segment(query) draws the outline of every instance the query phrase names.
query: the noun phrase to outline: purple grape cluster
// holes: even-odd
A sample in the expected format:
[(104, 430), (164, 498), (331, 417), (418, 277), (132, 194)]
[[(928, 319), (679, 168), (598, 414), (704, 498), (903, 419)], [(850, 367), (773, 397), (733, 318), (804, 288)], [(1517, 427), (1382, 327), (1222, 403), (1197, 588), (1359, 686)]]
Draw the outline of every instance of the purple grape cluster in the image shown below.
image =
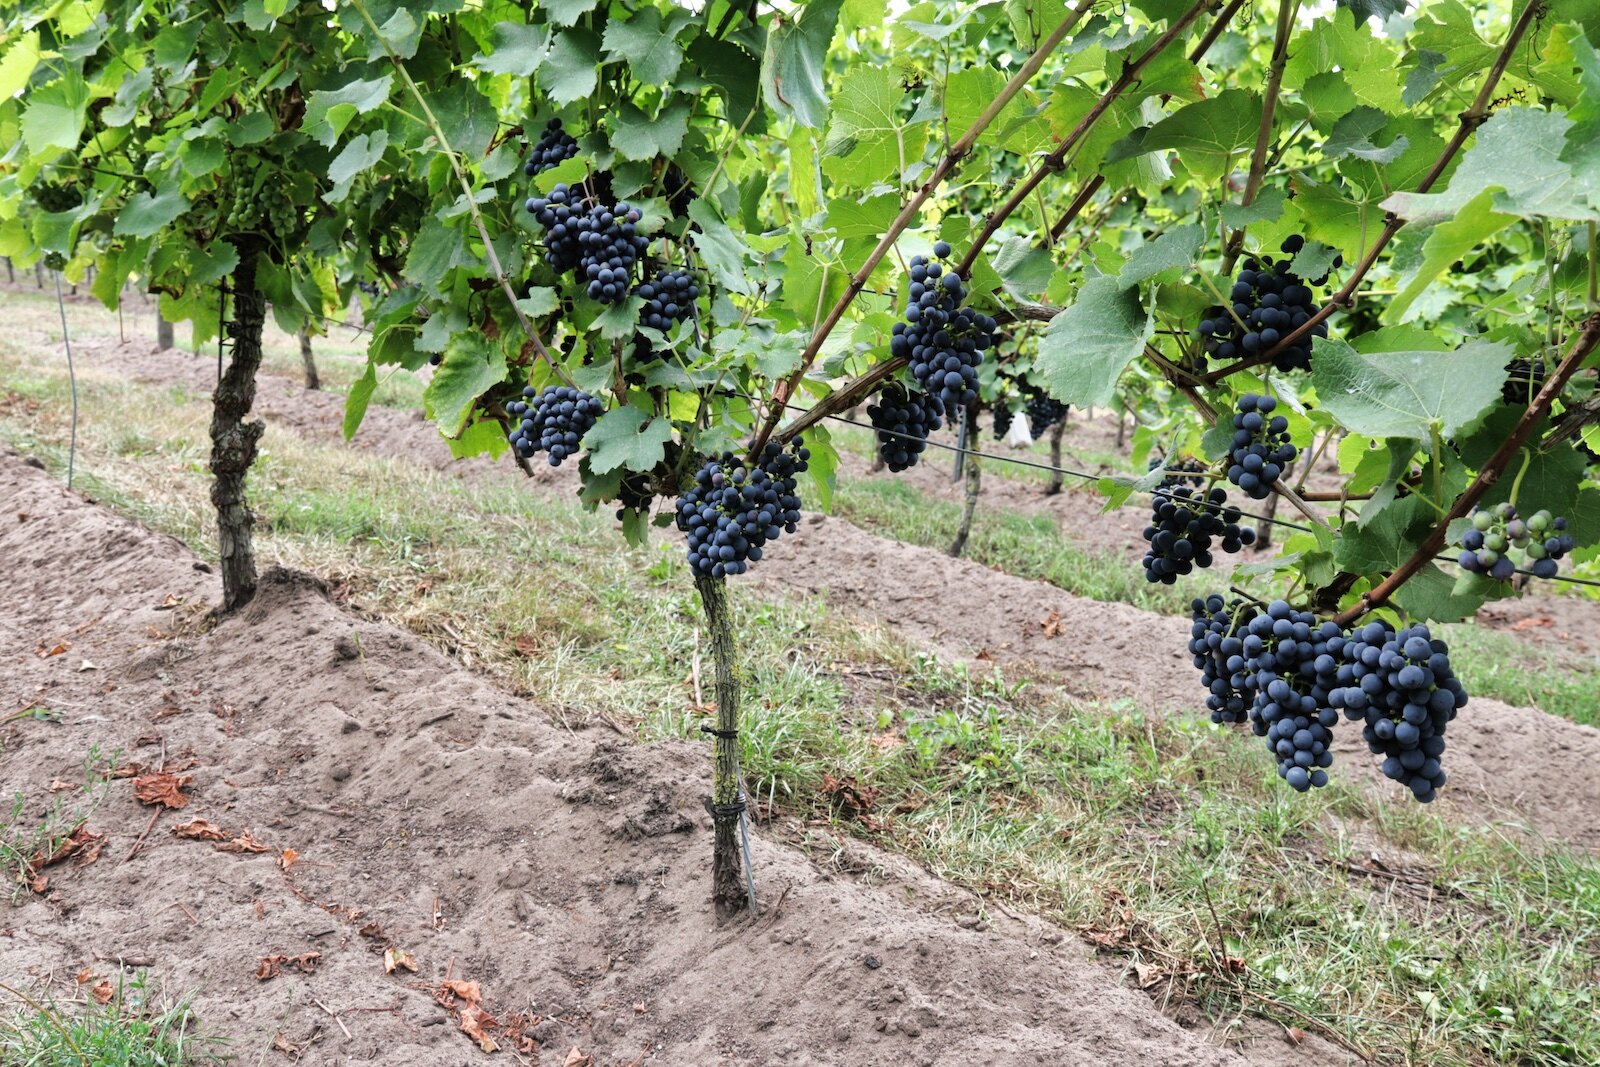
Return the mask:
[(1373, 621), (1355, 631), (1343, 645), (1329, 701), (1331, 708), (1342, 708), (1347, 719), (1364, 721), (1363, 736), (1371, 752), (1384, 757), (1381, 769), (1386, 776), (1408, 787), (1419, 802), (1430, 803), (1447, 779), (1441, 765), (1447, 725), (1467, 703), (1468, 695), (1452, 672), (1446, 643), (1433, 637), (1426, 626), (1416, 625), (1397, 631), (1384, 622)]
[[(1212, 594), (1206, 598), (1193, 600), (1191, 637), (1188, 647), (1196, 667), (1201, 671), (1203, 684), (1209, 692), (1206, 702), (1213, 724), (1233, 724), (1246, 722), (1255, 697), (1253, 677), (1243, 666), (1243, 633), (1257, 612), (1253, 606), (1237, 598), (1228, 603), (1220, 594)], [(1237, 658), (1236, 668), (1229, 665)]]
[(558, 184), (547, 197), (529, 197), (525, 206), (546, 230), (546, 262), (559, 273), (576, 271), (590, 298), (605, 303), (620, 303), (629, 295), (634, 267), (648, 245), (648, 238), (635, 230), (642, 214), (624, 201), (608, 208), (592, 197), (583, 197), (564, 184)]
[(925, 451), (928, 435), (941, 428), (945, 409), (939, 397), (915, 390), (900, 382), (893, 382), (878, 393), (876, 403), (867, 405), (869, 418), (877, 434), (879, 454), (890, 471), (900, 472), (916, 464), (921, 453)]
[(581, 440), (603, 412), (603, 405), (597, 398), (573, 387), (552, 385), (537, 393), (531, 386), (523, 388), (523, 399), (507, 404), (507, 412), (519, 420), (508, 439), (520, 457), (529, 458), (539, 452), (547, 452), (550, 466), (559, 466), (563, 460), (579, 450)]
[(758, 463), (752, 466), (730, 453), (707, 462), (697, 471), (695, 485), (680, 496), (677, 506), (676, 525), (687, 534), (687, 557), (691, 570), (698, 576), (717, 578), (744, 573), (750, 564), (761, 560), (764, 545), (784, 532), (794, 533), (800, 518), (801, 501), (796, 492), (797, 476), (807, 470), (810, 452), (797, 440), (794, 452), (787, 452), (776, 442), (768, 442)]
[(891, 355), (906, 360), (914, 377), (926, 393), (939, 399), (945, 412), (977, 400), (978, 368), (983, 362), (983, 353), (995, 343), (996, 321), (991, 317), (964, 307), (968, 292), (960, 275), (939, 262), (952, 254), (948, 243), (941, 241), (934, 246), (935, 262), (921, 256), (912, 257), (905, 320), (894, 325), (890, 345)]
[(1294, 609), (1286, 602), (1278, 599), (1248, 622), (1238, 655), (1229, 657), (1224, 669), (1247, 676), (1240, 688), (1249, 687), (1255, 693), (1249, 716), (1254, 734), (1265, 737), (1269, 748), (1279, 759), (1279, 774), (1298, 792), (1326, 785), (1332, 760), (1332, 730), (1339, 718), (1330, 701), (1330, 692), (1336, 684), (1338, 663), (1347, 641), (1343, 630), (1331, 620), (1319, 623), (1314, 613)]
[(1502, 502), (1488, 509), (1475, 510), (1469, 517), (1470, 524), (1461, 537), (1462, 551), (1457, 560), (1464, 570), (1508, 582), (1517, 571), (1517, 565), (1510, 553), (1515, 552), (1522, 556), (1535, 577), (1547, 579), (1555, 577), (1559, 569), (1559, 560), (1575, 548), (1575, 540), (1569, 532), (1567, 518), (1554, 516), (1546, 509), (1525, 518), (1519, 517), (1512, 503)]
[[(1311, 287), (1325, 284), (1327, 276), (1307, 282), (1290, 271), (1290, 259), (1276, 260), (1266, 256), (1246, 259), (1229, 294), (1231, 306), (1211, 308), (1198, 326), (1206, 355), (1227, 362), (1271, 350), (1287, 335), (1307, 322), (1318, 308)], [(1274, 356), (1273, 364), (1278, 370), (1310, 369), (1310, 337), (1327, 337), (1326, 322), (1314, 326), (1310, 335)], [(1297, 234), (1286, 238), (1279, 247), (1291, 257), (1304, 247), (1305, 238)], [(1334, 267), (1342, 265), (1342, 257), (1334, 257)]]
[(1154, 455), (1149, 461), (1147, 471), (1154, 471), (1162, 467), (1163, 477), (1157, 488), (1164, 490), (1186, 485), (1197, 489), (1205, 485), (1208, 467), (1192, 456), (1181, 456), (1175, 459), (1167, 459)]
[(1030, 435), (1036, 440), (1040, 439), (1050, 428), (1064, 419), (1070, 407), (1038, 389), (1030, 389), (1027, 396), (1026, 412), (1029, 422)]
[(1297, 449), (1289, 440), (1288, 421), (1284, 416), (1272, 414), (1277, 404), (1275, 397), (1247, 393), (1239, 399), (1233, 421), (1234, 429), (1227, 478), (1253, 499), (1264, 499), (1270, 494), (1272, 485), (1287, 472), (1297, 455)]
[(1005, 402), (1001, 401), (996, 404), (993, 410), (993, 436), (996, 441), (1003, 440), (1009, 432), (1014, 420), (1015, 414)]
[(1514, 358), (1506, 365), (1507, 377), (1502, 386), (1502, 397), (1506, 404), (1528, 405), (1541, 389), (1547, 377), (1548, 369), (1545, 360), (1539, 357), (1519, 357)]
[(523, 167), (524, 175), (534, 176), (544, 172), (577, 155), (579, 150), (578, 142), (564, 129), (561, 118), (552, 118), (541, 133)]
[(1195, 569), (1209, 567), (1213, 561), (1211, 547), (1214, 539), (1220, 539), (1222, 550), (1232, 553), (1256, 541), (1254, 528), (1240, 526), (1241, 513), (1236, 507), (1226, 506), (1226, 492), (1218, 487), (1206, 492), (1180, 486), (1157, 490), (1153, 495), (1152, 520), (1142, 533), (1151, 546), (1142, 560), (1148, 582), (1173, 585), (1179, 576), (1191, 573)]

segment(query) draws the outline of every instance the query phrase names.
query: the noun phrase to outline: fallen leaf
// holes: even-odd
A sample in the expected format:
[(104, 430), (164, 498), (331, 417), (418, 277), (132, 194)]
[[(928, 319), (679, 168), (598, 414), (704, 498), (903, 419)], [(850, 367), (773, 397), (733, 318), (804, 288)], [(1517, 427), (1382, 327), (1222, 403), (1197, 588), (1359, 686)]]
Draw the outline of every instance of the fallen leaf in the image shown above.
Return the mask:
[(282, 964), (288, 961), (288, 956), (281, 955), (261, 956), (255, 976), (259, 980), (264, 981), (279, 977)]
[(1303, 1043), (1307, 1037), (1306, 1032), (1299, 1028), (1295, 1027), (1286, 1027), (1286, 1038), (1291, 1045), (1297, 1046)]
[(36, 651), (40, 658), (49, 658), (63, 654), (71, 648), (70, 643), (62, 642), (50, 647), (40, 646)]
[(487, 1011), (477, 1004), (470, 1004), (461, 1010), (460, 1021), (460, 1029), (475, 1041), (483, 1052), (490, 1053), (497, 1051), (498, 1046), (491, 1036), (486, 1032), (486, 1028), (496, 1028), (500, 1025)]
[(287, 848), (282, 850), (280, 855), (278, 864), (280, 868), (286, 871), (289, 869), (298, 861), (299, 855), (297, 850)]
[(184, 598), (172, 593), (168, 593), (154, 610), (160, 611), (171, 610), (184, 602)]
[(1148, 989), (1160, 983), (1165, 978), (1165, 972), (1157, 966), (1136, 961), (1134, 968), (1137, 978), (1137, 984), (1140, 989)]
[(569, 1052), (563, 1063), (563, 1067), (592, 1067), (593, 1061), (591, 1057), (582, 1053), (579, 1047), (574, 1046)]
[(99, 670), (98, 666), (86, 659), (82, 659), (77, 669), (78, 672), (84, 672), (92, 670)]
[(67, 837), (61, 840), (49, 855), (39, 851), (30, 858), (29, 865), (36, 869), (49, 866), (75, 856), (79, 859), (78, 866), (86, 866), (96, 860), (106, 839), (105, 835), (94, 834), (84, 825), (80, 825)]
[(227, 840), (228, 835), (221, 827), (204, 819), (196, 818), (189, 821), (172, 827), (172, 832), (179, 837), (200, 840), (223, 841)]
[(299, 969), (305, 973), (313, 973), (321, 960), (321, 952), (312, 951), (288, 959)]
[(852, 776), (837, 778), (825, 772), (822, 784), (822, 792), (841, 809), (846, 809), (857, 814), (868, 812), (874, 808), (878, 794), (877, 788), (862, 785)]
[(79, 984), (88, 984), (96, 979), (91, 968), (86, 966), (79, 971), (75, 976), (75, 981)]
[(392, 974), (397, 968), (402, 968), (413, 973), (417, 972), (418, 968), (413, 953), (392, 946), (384, 951), (384, 968), (386, 974)]
[(468, 1003), (473, 1005), (481, 1003), (482, 996), (480, 983), (476, 981), (446, 980), (441, 984), (445, 990), (459, 997)]
[(300, 1049), (280, 1033), (275, 1038), (272, 1047), (274, 1050), (282, 1052), (292, 1057), (298, 1058), (300, 1054)]
[(252, 832), (247, 829), (231, 841), (213, 844), (214, 849), (218, 851), (238, 853), (261, 853), (269, 851), (269, 847), (255, 838)]
[(144, 774), (148, 768), (146, 764), (136, 762), (121, 765), (113, 769), (110, 775), (111, 779), (123, 779), (136, 777)]
[(134, 779), (135, 796), (144, 804), (163, 806), (170, 809), (181, 809), (188, 804), (190, 797), (180, 791), (193, 782), (192, 776), (161, 771), (139, 776)]
[(538, 644), (535, 638), (530, 634), (522, 633), (514, 637), (512, 641), (513, 648), (519, 653), (526, 656), (534, 656), (538, 651)]
[(95, 1001), (102, 1005), (108, 1004), (115, 997), (115, 989), (108, 980), (103, 979), (90, 987), (90, 992)]
[(75, 788), (75, 784), (59, 779), (52, 779), (48, 787), (49, 791), (54, 792)]
[(1063, 630), (1062, 618), (1058, 612), (1052, 610), (1046, 618), (1040, 622), (1044, 637), (1054, 638), (1060, 635)]

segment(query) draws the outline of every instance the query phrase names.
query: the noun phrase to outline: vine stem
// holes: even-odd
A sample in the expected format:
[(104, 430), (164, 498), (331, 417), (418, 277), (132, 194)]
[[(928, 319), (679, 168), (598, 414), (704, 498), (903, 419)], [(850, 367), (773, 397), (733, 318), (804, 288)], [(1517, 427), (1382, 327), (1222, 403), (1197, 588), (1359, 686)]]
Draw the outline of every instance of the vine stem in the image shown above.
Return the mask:
[(1138, 58), (1125, 64), (1118, 78), (1067, 136), (1042, 159), (999, 208), (989, 214), (954, 271), (965, 278), (988, 241), (1000, 227), (1023, 203), (1048, 174), (1061, 170), (1066, 156), (1087, 134), (1097, 121), (1125, 91), (1137, 81), (1139, 73), (1211, 6), (1213, 0), (1199, 0), (1173, 22), (1166, 31)]
[[(1391, 211), (1386, 217), (1384, 226), (1345, 284), (1314, 314), (1304, 323), (1284, 336), (1274, 348), (1204, 375), (1208, 384), (1214, 384), (1234, 373), (1268, 363), (1286, 349), (1300, 342), (1339, 308), (1350, 304), (1363, 279), (1375, 264), (1380, 253), (1406, 223)], [(1469, 108), (1460, 114), (1458, 128), (1428, 173), (1415, 189), (1415, 193), (1426, 193), (1442, 175), (1473, 131), (1485, 121), (1494, 90), (1522, 39), (1543, 6), (1538, 0), (1528, 0), (1521, 15), (1513, 26), (1478, 94)]]
[(1532, 433), (1585, 360), (1600, 344), (1600, 311), (1586, 319), (1561, 362), (1551, 374), (1513, 429), (1421, 545), (1386, 578), (1355, 603), (1334, 618), (1339, 625), (1348, 627), (1367, 613), (1387, 603), (1397, 590), (1437, 555), (1446, 543), (1449, 523), (1466, 515), (1495, 483), (1513, 458), (1524, 446)]
[(952, 144), (929, 176), (906, 203), (851, 279), (846, 288), (813, 333), (800, 358), (798, 367), (775, 391), (771, 408), (751, 447), (751, 458), (758, 456), (782, 419), (785, 405), (815, 361), (828, 337), (861, 291), (870, 275), (934, 192), (972, 149), (978, 138), (1040, 69), (1050, 54), (1093, 6), (1094, 0), (1080, 1), (1035, 51), (958, 140)]
[[(990, 214), (955, 271), (965, 276), (987, 240), (1022, 203), (1047, 174), (1060, 169), (1065, 156), (1094, 123), (1135, 81), (1138, 73), (1210, 6), (1213, 0), (1199, 0), (1138, 58), (1125, 66), (1123, 72), (1079, 124), (1039, 165), (998, 210)], [(776, 435), (779, 441), (787, 442), (830, 415), (853, 407), (905, 365), (904, 358), (891, 358), (877, 364), (845, 386), (817, 402)], [(971, 129), (941, 162), (938, 170), (881, 241), (866, 266), (851, 279), (851, 285), (822, 326), (830, 331), (865, 281), (871, 269), (909, 221), (911, 209), (920, 205), (935, 184), (943, 180), (957, 148), (964, 154), (971, 146), (963, 143), (975, 133)], [(775, 404), (753, 446), (752, 455), (757, 454), (776, 428), (795, 386), (814, 360), (821, 343), (816, 336), (802, 355), (801, 365), (774, 398)], [(1061, 26), (1029, 61), (1042, 63), (1044, 54), (1065, 31)], [(1063, 25), (1066, 29), (1091, 5), (1081, 2)], [(1243, 4), (1231, 4), (1217, 20), (1225, 23)], [(982, 116), (974, 128), (987, 123)], [(1017, 77), (1029, 72), (1026, 65)]]
[(382, 35), (362, 0), (350, 0), (384, 50), (394, 68), (401, 76), (424, 117), (423, 123), (430, 131), (440, 146), (462, 190), (466, 205), (484, 246), (486, 259), (525, 335), (533, 345), (536, 353), (566, 385), (576, 388), (575, 382), (553, 358), (538, 331), (517, 303), (517, 297), (500, 261), (482, 214), (477, 205), (470, 182), (456, 152), (420, 90), (407, 69)]
[[(1262, 113), (1246, 185), (1241, 198), (1241, 206), (1248, 209), (1259, 195), (1264, 181), (1269, 153), (1273, 144), (1272, 136), (1279, 94), (1288, 56), (1288, 44), (1300, 0), (1280, 0), (1272, 56), (1263, 101)], [(1232, 271), (1245, 237), (1245, 227), (1241, 225), (1230, 234), (1226, 242), (1221, 273), (1226, 276)]]

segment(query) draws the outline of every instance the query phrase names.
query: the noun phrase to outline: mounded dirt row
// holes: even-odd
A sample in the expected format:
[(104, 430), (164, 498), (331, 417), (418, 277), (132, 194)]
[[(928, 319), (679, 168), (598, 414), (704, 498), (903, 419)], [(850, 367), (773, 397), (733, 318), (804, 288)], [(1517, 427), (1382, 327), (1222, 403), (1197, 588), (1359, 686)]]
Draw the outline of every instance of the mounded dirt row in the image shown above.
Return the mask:
[[(795, 851), (758, 835), (753, 848), (768, 911), (754, 923), (716, 930), (707, 902), (710, 835), (699, 795), (709, 767), (698, 745), (628, 745), (599, 728), (573, 734), (403, 631), (341, 612), (311, 577), (271, 570), (249, 609), (206, 633), (185, 624), (186, 606), (219, 599), (215, 580), (183, 545), (82, 500), (10, 451), (0, 455), (0, 677), (9, 702), (52, 709), (59, 723), (20, 717), (5, 725), (4, 787), (39, 797), (56, 778), (70, 783), (91, 744), (124, 749), (124, 761), (187, 776), (181, 812), (142, 806), (124, 779), (87, 824), (107, 839), (93, 864), (48, 866), (49, 885), (4, 915), (0, 971), (10, 982), (91, 970), (115, 978), (119, 959), (156, 969), (170, 990), (197, 989), (200, 1018), (249, 1063), (297, 1049), (301, 1064), (468, 1065), (484, 1059), (432, 994), (446, 977), (480, 984), (483, 1006), (500, 1024), (519, 1020), (547, 1063), (561, 1063), (574, 1046), (603, 1064), (1128, 1064), (1197, 1067), (1246, 1062), (1162, 1016), (1145, 995), (1120, 987), (1081, 943), (1034, 919), (975, 928), (973, 899), (897, 858), (855, 845), (856, 859), (880, 871), (876, 887), (829, 875)], [(209, 820), (235, 839), (249, 831), (268, 851), (228, 853), (172, 832), (191, 819)], [(1326, 1062), (1310, 1050), (1270, 1043), (1253, 1062)], [(384, 974), (386, 946), (414, 953), (417, 973)], [(257, 978), (263, 959), (280, 956), (278, 976)], [(490, 1035), (515, 1048), (518, 1040), (483, 1022)]]
[[(835, 518), (811, 516), (799, 534), (775, 541), (749, 579), (756, 583), (822, 593), (835, 607), (872, 616), (914, 638), (931, 641), (958, 656), (1022, 664), (1057, 678), (1072, 692), (1088, 699), (1131, 699), (1143, 707), (1201, 712), (1204, 693), (1186, 652), (1188, 622), (1124, 605), (1077, 597), (1049, 584), (1015, 577), (927, 548), (890, 541)], [(1473, 822), (1503, 818), (1557, 840), (1600, 849), (1600, 785), (1591, 770), (1600, 764), (1600, 731), (1531, 709), (1477, 696), (1450, 727), (1445, 764), (1451, 780), (1438, 804)], [(457, 463), (433, 427), (418, 414), (373, 406), (354, 442), (358, 445), (471, 477), (497, 477), (529, 482), (509, 464)], [(327, 438), (338, 435), (344, 406), (340, 396), (306, 391), (289, 379), (263, 375), (256, 408), (268, 422), (286, 424), (305, 436)], [(177, 353), (129, 354), (126, 345), (116, 351), (117, 365), (135, 377), (163, 383), (182, 381), (203, 392), (214, 379), (214, 365)], [(1337, 731), (1335, 776), (1363, 780), (1409, 804), (1399, 787), (1383, 778), (1352, 725)], [(567, 493), (576, 489), (576, 471), (534, 463), (533, 487)], [(1504, 622), (1564, 606), (1546, 598), (1493, 605)], [(1580, 609), (1573, 625), (1584, 626), (1591, 613)]]

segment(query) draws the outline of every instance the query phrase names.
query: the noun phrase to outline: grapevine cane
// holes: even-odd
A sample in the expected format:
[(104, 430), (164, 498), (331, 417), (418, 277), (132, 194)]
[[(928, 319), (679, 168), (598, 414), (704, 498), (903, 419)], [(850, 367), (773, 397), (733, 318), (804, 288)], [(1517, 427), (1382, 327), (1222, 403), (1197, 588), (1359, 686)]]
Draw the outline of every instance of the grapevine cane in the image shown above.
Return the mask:
[[(820, 323), (800, 357), (798, 368), (783, 383), (750, 451), (752, 457), (759, 455), (781, 420), (785, 401), (792, 395), (820, 352), (823, 344), (842, 318), (845, 311), (862, 290), (868, 278), (924, 204), (974, 146), (978, 138), (1041, 67), (1048, 56), (1093, 6), (1093, 0), (1081, 0), (1040, 45), (984, 111), (948, 150), (929, 177), (906, 203), (867, 257), (861, 268), (851, 277), (847, 288)], [(792, 430), (780, 439), (789, 440), (800, 431)]]

